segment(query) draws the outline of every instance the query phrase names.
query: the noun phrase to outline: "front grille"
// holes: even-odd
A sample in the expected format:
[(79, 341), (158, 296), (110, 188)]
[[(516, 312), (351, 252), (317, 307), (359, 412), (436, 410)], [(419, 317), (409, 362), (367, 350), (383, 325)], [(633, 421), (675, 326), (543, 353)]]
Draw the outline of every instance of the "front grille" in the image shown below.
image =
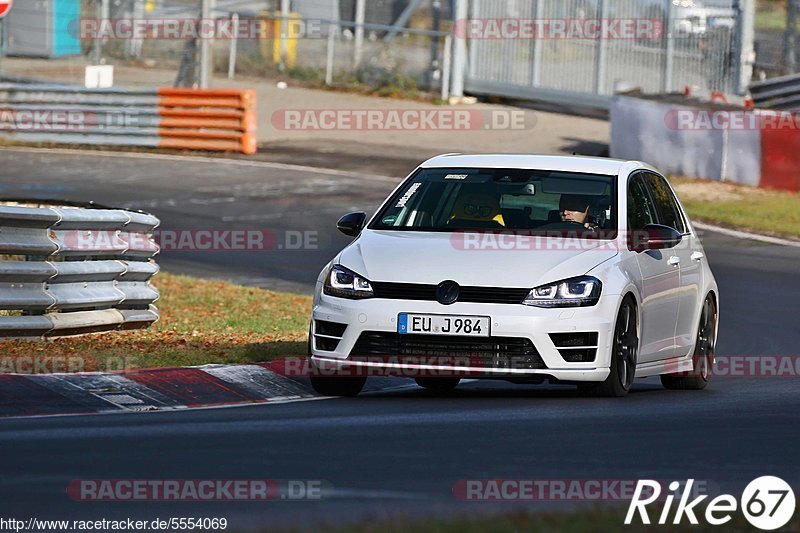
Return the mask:
[(533, 343), (525, 338), (500, 337), (478, 338), (473, 337), (401, 334), (389, 332), (363, 332), (351, 352), (351, 357), (355, 359), (362, 357), (408, 358), (410, 362), (419, 362), (419, 357), (433, 364), (480, 367), (487, 368), (535, 370), (547, 368)]
[[(510, 288), (461, 286), (457, 302), (478, 303), (521, 304), (530, 292), (530, 288)], [(436, 301), (436, 295), (437, 285), (381, 282), (371, 282), (376, 298), (429, 301)]]

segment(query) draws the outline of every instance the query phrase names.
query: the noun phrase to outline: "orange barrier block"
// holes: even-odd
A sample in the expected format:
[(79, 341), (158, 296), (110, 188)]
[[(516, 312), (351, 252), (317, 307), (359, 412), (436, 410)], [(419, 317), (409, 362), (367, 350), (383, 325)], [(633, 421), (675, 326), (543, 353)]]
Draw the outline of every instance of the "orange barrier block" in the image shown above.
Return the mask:
[(238, 151), (247, 154), (254, 154), (257, 149), (257, 136), (256, 94), (254, 90), (214, 89), (210, 90), (162, 88), (158, 90), (159, 100), (158, 114), (162, 117), (159, 130), (159, 147), (204, 150)]

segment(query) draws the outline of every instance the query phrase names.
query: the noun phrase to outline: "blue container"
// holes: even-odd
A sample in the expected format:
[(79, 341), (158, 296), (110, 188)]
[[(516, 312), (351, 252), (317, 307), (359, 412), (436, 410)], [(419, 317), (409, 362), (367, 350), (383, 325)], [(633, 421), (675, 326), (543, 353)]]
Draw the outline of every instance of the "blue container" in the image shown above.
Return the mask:
[(53, 0), (52, 52), (50, 56), (54, 57), (70, 55), (77, 55), (81, 53), (81, 45), (75, 30), (78, 26), (80, 18), (80, 0)]
[(5, 53), (10, 56), (33, 57), (58, 57), (81, 54), (81, 46), (77, 30), (80, 22), (80, 0), (18, 0), (13, 5), (5, 21)]

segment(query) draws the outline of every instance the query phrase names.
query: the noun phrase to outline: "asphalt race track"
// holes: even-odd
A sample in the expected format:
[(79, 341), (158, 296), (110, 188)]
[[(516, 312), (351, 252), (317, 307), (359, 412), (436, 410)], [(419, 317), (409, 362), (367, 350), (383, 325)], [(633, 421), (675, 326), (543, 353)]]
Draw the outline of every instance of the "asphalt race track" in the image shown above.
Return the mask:
[[(500, 382), (466, 383), (448, 397), (435, 397), (415, 386), (364, 395), (358, 398), (179, 412), (0, 420), (0, 514), (7, 516), (65, 519), (225, 516), (234, 530), (373, 519), (404, 511), (412, 515), (508, 511), (521, 504), (462, 502), (451, 493), (457, 480), (503, 478), (631, 480), (642, 478), (669, 480), (700, 479), (735, 495), (753, 478), (774, 474), (799, 487), (800, 391), (798, 377), (719, 378), (704, 392), (664, 391), (656, 378), (640, 380), (625, 400), (581, 398), (568, 386), (516, 386)], [(399, 181), (337, 171), (290, 168), (278, 165), (145, 158), (138, 156), (83, 155), (12, 150), (0, 150), (0, 197), (62, 198), (144, 209), (161, 217), (164, 227), (201, 229), (224, 228), (318, 231), (318, 250), (214, 253), (167, 252), (158, 261), (167, 270), (236, 280), (271, 288), (309, 291), (320, 268), (348, 241), (334, 229), (338, 216), (353, 209), (371, 209)], [(706, 233), (704, 243), (721, 290), (720, 355), (797, 356), (799, 343), (800, 250)], [(250, 503), (89, 503), (70, 500), (64, 489), (72, 479), (287, 479), (326, 480), (332, 488), (321, 501)], [(535, 503), (537, 510), (557, 504)]]

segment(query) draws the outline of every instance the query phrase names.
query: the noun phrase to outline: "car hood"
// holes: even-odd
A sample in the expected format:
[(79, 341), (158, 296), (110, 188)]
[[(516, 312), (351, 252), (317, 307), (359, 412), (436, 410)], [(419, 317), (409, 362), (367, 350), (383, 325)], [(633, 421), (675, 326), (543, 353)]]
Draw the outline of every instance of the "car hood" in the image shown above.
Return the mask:
[(464, 234), (367, 230), (337, 257), (337, 262), (372, 281), (427, 284), (437, 284), (445, 280), (453, 280), (463, 286), (487, 286), (527, 288), (584, 274), (601, 263), (618, 254), (613, 242), (582, 239), (552, 239), (506, 236), (487, 234)]

